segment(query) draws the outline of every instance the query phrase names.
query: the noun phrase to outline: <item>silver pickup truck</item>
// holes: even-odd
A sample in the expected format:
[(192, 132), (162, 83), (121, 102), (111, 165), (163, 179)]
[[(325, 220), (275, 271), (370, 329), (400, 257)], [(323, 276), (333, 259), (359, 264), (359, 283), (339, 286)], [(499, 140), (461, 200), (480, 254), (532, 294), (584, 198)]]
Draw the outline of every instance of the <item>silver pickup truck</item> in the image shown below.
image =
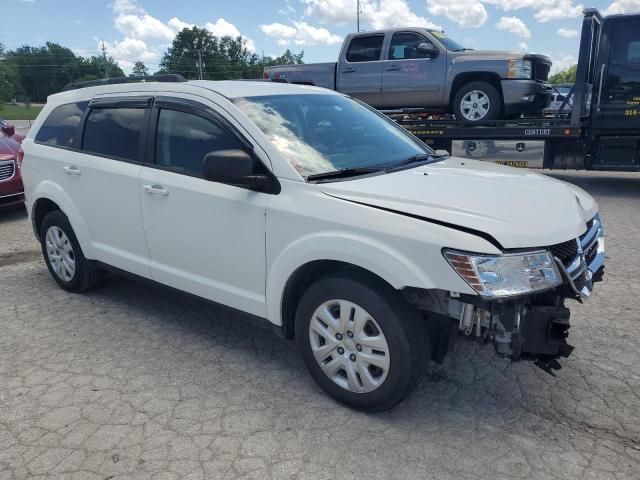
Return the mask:
[(548, 104), (553, 91), (547, 82), (552, 60), (542, 55), (466, 49), (439, 31), (422, 28), (403, 28), (352, 34), (345, 37), (338, 63), (323, 63), (269, 67), (265, 68), (264, 77), (268, 79), (284, 79), (293, 83), (311, 84), (339, 91), (361, 100), (378, 109), (421, 108), (434, 112), (454, 113), (457, 119), (470, 122), (518, 117), (522, 114), (539, 114)]

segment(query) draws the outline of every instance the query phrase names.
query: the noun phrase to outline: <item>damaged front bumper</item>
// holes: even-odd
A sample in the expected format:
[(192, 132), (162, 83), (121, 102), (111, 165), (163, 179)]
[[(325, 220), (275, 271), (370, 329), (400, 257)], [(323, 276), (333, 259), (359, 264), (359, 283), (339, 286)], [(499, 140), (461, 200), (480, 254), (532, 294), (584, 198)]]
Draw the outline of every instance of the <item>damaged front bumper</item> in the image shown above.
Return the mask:
[[(450, 334), (457, 330), (461, 336), (493, 343), (498, 354), (516, 361), (524, 359), (531, 360), (547, 371), (560, 368), (557, 359), (570, 356), (574, 348), (567, 341), (570, 325), (570, 311), (564, 304), (568, 298), (582, 302), (590, 297), (595, 283), (603, 279), (605, 254), (604, 231), (598, 214), (587, 225), (587, 231), (578, 238), (548, 248), (552, 253), (564, 280), (562, 285), (546, 292), (509, 298), (490, 300), (471, 295), (461, 295), (451, 292), (417, 291), (407, 292), (407, 298), (426, 314), (430, 331), (432, 357), (436, 361), (442, 361), (450, 343), (456, 336)], [(450, 319), (456, 320), (453, 326)]]

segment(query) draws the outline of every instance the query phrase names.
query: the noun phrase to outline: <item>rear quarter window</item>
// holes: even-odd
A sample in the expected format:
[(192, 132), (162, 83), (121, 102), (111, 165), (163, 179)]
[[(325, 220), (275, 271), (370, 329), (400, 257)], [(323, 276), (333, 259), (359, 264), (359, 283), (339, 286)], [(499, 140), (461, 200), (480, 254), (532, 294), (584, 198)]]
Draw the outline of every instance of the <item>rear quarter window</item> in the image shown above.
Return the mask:
[(69, 148), (73, 146), (76, 135), (79, 133), (79, 125), (89, 102), (79, 102), (61, 105), (53, 109), (40, 128), (35, 137), (36, 142), (54, 146), (66, 147)]

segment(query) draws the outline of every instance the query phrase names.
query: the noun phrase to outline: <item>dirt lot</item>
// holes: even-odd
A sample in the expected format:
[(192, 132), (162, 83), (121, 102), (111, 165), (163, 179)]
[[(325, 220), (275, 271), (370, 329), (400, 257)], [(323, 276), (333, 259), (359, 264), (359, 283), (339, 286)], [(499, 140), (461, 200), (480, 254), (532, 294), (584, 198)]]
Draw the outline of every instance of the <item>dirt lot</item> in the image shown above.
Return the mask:
[(55, 286), (43, 264), (23, 212), (0, 213), (0, 479), (49, 478), (99, 479), (124, 478), (193, 479), (270, 478), (315, 479), (351, 478), (386, 479), (640, 478), (640, 243), (640, 174), (564, 173), (553, 176), (579, 184), (598, 198), (607, 231), (608, 272), (589, 303), (573, 306), (571, 341), (577, 349), (555, 378), (527, 363), (511, 364), (494, 356), (491, 348), (463, 342), (442, 368), (433, 369), (410, 400), (389, 413), (364, 415), (339, 406), (318, 389), (307, 374), (293, 344), (243, 322), (239, 316), (201, 302), (122, 279), (112, 279), (103, 287), (84, 295), (70, 295)]

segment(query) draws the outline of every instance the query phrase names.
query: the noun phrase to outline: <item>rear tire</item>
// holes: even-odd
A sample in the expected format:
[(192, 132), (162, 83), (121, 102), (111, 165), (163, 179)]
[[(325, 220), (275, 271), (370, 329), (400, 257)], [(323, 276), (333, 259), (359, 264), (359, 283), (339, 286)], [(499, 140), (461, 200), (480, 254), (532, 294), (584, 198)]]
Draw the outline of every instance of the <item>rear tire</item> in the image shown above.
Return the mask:
[(47, 214), (42, 221), (40, 229), (41, 246), (46, 265), (53, 278), (63, 289), (73, 292), (83, 292), (96, 286), (100, 282), (101, 271), (95, 267), (91, 261), (85, 258), (72, 228), (67, 217), (61, 211), (57, 210)]
[(452, 108), (457, 120), (471, 122), (493, 120), (498, 119), (502, 111), (502, 101), (501, 96), (495, 87), (488, 82), (476, 81), (464, 85), (455, 93)]
[(398, 292), (377, 278), (362, 272), (347, 271), (322, 278), (310, 286), (299, 302), (295, 319), (296, 339), (306, 366), (317, 383), (333, 398), (357, 410), (372, 412), (390, 409), (408, 397), (423, 377), (427, 361), (430, 356), (429, 343), (425, 338), (427, 332), (419, 312), (410, 306)]

